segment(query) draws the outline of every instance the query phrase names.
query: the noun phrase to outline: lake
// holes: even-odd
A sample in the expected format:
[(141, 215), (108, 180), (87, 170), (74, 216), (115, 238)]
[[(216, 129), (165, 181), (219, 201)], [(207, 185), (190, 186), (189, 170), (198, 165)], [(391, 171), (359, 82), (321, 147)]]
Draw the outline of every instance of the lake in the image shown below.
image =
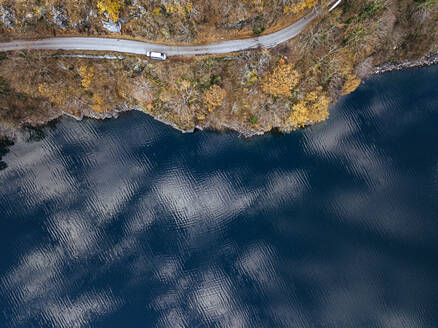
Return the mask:
[(0, 172), (0, 327), (351, 327), (438, 327), (438, 66), (372, 76), (355, 92), (341, 99), (333, 108), (328, 122), (285, 135), (274, 134), (248, 139), (229, 133), (201, 132), (182, 134), (138, 112), (123, 115), (117, 120), (77, 122), (68, 118), (44, 129), (45, 137), (39, 141), (17, 142), (3, 159), (9, 167)]

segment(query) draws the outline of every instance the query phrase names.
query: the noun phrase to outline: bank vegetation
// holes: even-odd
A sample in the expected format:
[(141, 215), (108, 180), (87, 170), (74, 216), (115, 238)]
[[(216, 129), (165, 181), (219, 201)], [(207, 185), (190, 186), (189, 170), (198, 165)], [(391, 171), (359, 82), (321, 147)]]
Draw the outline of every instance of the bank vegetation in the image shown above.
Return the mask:
[[(372, 73), (375, 67), (384, 63), (413, 60), (438, 51), (438, 3), (428, 0), (367, 0), (361, 1), (345, 0), (342, 5), (330, 13), (323, 14), (296, 38), (270, 50), (263, 49), (221, 56), (205, 56), (190, 58), (176, 58), (162, 62), (156, 62), (140, 56), (125, 56), (102, 60), (99, 53), (90, 53), (88, 58), (74, 58), (75, 52), (12, 52), (0, 56), (0, 121), (9, 126), (17, 126), (43, 124), (61, 115), (67, 114), (79, 119), (85, 116), (100, 118), (113, 117), (121, 111), (133, 109), (141, 110), (182, 130), (190, 131), (195, 128), (234, 129), (246, 135), (261, 134), (274, 128), (287, 131), (324, 121), (329, 117), (329, 105), (340, 97), (353, 91), (360, 85), (362, 79)], [(197, 1), (166, 1), (160, 6), (153, 1), (138, 1), (136, 5), (141, 4), (150, 15), (161, 18), (181, 16), (167, 40), (192, 40), (197, 34), (186, 37), (182, 31), (191, 24), (195, 24), (197, 33), (206, 27), (201, 22), (212, 15), (206, 13), (219, 11), (219, 3), (242, 14), (233, 17), (219, 15), (214, 22), (207, 20), (206, 25), (219, 30), (240, 19), (257, 21), (258, 17), (294, 15), (315, 5), (315, 1), (216, 1), (211, 1), (209, 8), (200, 9)], [(121, 20), (132, 14), (132, 3), (106, 0), (92, 3), (103, 20)], [(167, 33), (144, 28), (146, 38), (160, 38)], [(74, 16), (71, 8), (64, 4), (64, 9), (71, 17), (82, 17), (79, 12)], [(12, 33), (26, 33), (26, 27), (17, 27)], [(53, 5), (54, 1), (38, 1), (40, 6)], [(8, 6), (8, 0), (0, 0), (1, 6)]]

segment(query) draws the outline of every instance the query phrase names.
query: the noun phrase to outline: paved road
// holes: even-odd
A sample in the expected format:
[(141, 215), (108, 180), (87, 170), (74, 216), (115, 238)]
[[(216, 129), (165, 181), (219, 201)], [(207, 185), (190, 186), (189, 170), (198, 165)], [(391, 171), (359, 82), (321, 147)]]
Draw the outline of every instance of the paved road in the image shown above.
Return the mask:
[[(313, 11), (301, 19), (289, 26), (277, 32), (262, 36), (246, 39), (226, 41), (222, 42), (196, 46), (172, 46), (120, 39), (83, 37), (51, 38), (33, 41), (28, 41), (18, 40), (5, 43), (0, 43), (0, 52), (18, 50), (32, 49), (47, 50), (72, 50), (95, 51), (108, 51), (144, 55), (149, 51), (154, 51), (163, 52), (170, 56), (191, 56), (209, 54), (223, 54), (258, 48), (271, 48), (292, 38), (299, 34), (310, 22), (318, 16), (317, 9)], [(340, 4), (339, 0), (330, 8), (330, 11)]]

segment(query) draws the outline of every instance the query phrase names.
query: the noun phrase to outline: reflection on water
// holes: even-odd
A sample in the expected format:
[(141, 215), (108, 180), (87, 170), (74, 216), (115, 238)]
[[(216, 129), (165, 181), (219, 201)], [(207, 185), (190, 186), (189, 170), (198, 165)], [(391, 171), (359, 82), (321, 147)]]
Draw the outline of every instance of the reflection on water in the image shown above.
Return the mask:
[(222, 135), (205, 132), (183, 135), (138, 113), (103, 122), (62, 120), (55, 128), (46, 128), (46, 138), (29, 143), (17, 143), (5, 158), (9, 167), (0, 172), (0, 326), (5, 327), (393, 327), (432, 327), (438, 323), (438, 236), (438, 156), (436, 123), (438, 118), (438, 67), (389, 74), (371, 79), (356, 92), (346, 97), (334, 108), (331, 120), (321, 125), (285, 136), (270, 136), (245, 140), (231, 134)]

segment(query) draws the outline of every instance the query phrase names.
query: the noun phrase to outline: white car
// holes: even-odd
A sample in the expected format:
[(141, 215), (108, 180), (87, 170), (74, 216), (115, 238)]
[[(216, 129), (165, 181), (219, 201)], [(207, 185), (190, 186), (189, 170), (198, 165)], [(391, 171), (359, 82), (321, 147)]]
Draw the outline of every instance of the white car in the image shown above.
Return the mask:
[(167, 59), (167, 55), (165, 53), (155, 52), (154, 52), (149, 51), (145, 54), (152, 59), (159, 60), (165, 60)]

